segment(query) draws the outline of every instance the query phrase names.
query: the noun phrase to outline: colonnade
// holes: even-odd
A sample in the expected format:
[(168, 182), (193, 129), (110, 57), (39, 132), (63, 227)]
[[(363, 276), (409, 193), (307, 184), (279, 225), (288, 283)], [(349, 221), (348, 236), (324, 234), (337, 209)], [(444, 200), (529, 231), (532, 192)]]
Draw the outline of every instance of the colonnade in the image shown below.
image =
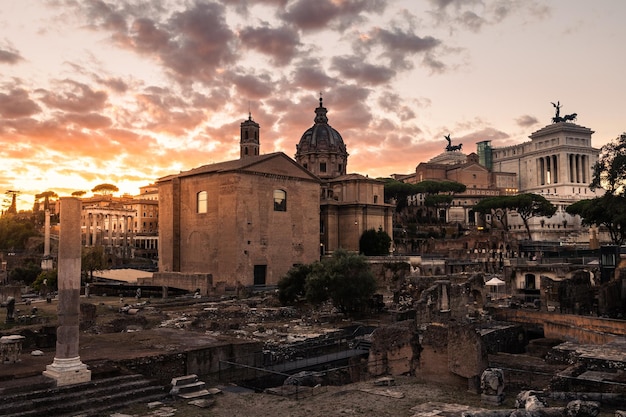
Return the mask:
[(540, 185), (554, 184), (559, 182), (558, 168), (559, 166), (559, 155), (548, 155), (537, 159), (538, 163), (538, 169)]
[[(561, 154), (543, 156), (537, 159), (537, 168), (539, 185), (555, 184), (563, 181), (559, 174), (560, 172)], [(568, 179), (570, 183), (581, 183), (586, 184), (589, 180), (589, 155), (581, 154), (566, 154), (567, 158), (567, 167)]]
[(123, 253), (130, 255), (127, 250), (130, 246), (133, 239), (133, 228), (134, 210), (107, 209), (99, 208), (86, 211), (85, 226), (85, 246), (92, 246), (101, 245), (106, 248), (123, 247)]
[(589, 164), (589, 156), (581, 154), (568, 154), (568, 155), (570, 182), (575, 183), (586, 183), (590, 180), (586, 177), (588, 177)]

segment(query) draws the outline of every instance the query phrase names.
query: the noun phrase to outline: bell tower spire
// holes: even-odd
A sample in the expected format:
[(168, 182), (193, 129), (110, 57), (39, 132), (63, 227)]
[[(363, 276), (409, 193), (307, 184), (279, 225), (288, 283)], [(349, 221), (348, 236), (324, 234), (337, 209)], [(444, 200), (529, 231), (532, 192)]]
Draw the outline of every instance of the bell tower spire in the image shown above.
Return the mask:
[(240, 138), (240, 159), (252, 156), (257, 156), (260, 152), (260, 125), (253, 120), (251, 114), (250, 109), (248, 119), (241, 123)]

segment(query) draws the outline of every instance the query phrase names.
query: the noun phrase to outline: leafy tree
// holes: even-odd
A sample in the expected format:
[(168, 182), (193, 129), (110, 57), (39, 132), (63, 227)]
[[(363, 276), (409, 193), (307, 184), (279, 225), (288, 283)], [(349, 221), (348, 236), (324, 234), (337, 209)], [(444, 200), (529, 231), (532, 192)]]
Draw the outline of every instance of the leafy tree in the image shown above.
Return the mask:
[(608, 194), (620, 196), (626, 196), (626, 132), (617, 138), (612, 142), (608, 143), (602, 147), (600, 157), (593, 167), (593, 177), (590, 186), (591, 190), (595, 190), (599, 188), (604, 188)]
[(103, 246), (97, 245), (99, 246), (87, 247), (83, 247), (81, 254), (81, 269), (87, 276), (89, 282), (93, 281), (93, 272), (99, 270), (103, 270), (109, 267), (106, 259)]
[(45, 191), (45, 192), (38, 194), (35, 195), (36, 203), (34, 204), (38, 207), (40, 203), (39, 200), (44, 199), (43, 210), (45, 210), (49, 209), (49, 202), (50, 198), (57, 198), (58, 196), (56, 192), (52, 191)]
[(384, 183), (385, 181), (384, 187), (385, 201), (389, 201), (392, 199), (396, 199), (396, 211), (399, 212), (407, 206), (407, 198), (412, 195), (420, 193), (417, 191), (416, 184), (412, 184), (406, 183), (389, 178), (390, 179), (383, 179)]
[(22, 250), (26, 247), (28, 240), (32, 237), (39, 235), (33, 223), (27, 219), (9, 214), (0, 217), (0, 249), (5, 251)]
[(323, 262), (316, 262), (311, 265), (311, 270), (307, 276), (305, 284), (305, 295), (307, 301), (315, 305), (319, 305), (330, 299), (330, 290), (333, 284), (333, 277), (330, 270), (328, 268), (328, 261), (326, 260)]
[(364, 231), (359, 240), (359, 251), (366, 256), (384, 256), (389, 254), (389, 250), (391, 243), (391, 238), (381, 227), (377, 230), (371, 229)]
[(508, 224), (507, 220), (509, 211), (509, 203), (508, 196), (498, 196), (494, 197), (489, 197), (481, 200), (473, 207), (474, 211), (483, 214), (481, 215), (491, 214), (491, 227), (494, 228), (494, 218), (499, 218), (502, 225), (505, 230), (508, 229)]
[(453, 181), (440, 181), (426, 180), (416, 184), (416, 189), (418, 193), (425, 194), (424, 205), (436, 209), (441, 208), (448, 209), (454, 200), (453, 194), (465, 192), (466, 188), (466, 185)]
[(607, 230), (613, 244), (618, 245), (623, 245), (626, 241), (626, 197), (622, 196), (616, 196), (608, 193), (603, 196), (591, 199), (581, 200), (573, 204), (566, 207), (566, 212), (572, 215), (577, 215), (581, 217), (582, 224), (588, 226), (594, 225), (599, 227), (604, 226)]
[(299, 298), (304, 298), (306, 294), (305, 289), (306, 278), (311, 272), (313, 268), (311, 264), (306, 264), (302, 265), (297, 265), (291, 268), (284, 277), (281, 278), (278, 283), (278, 293), (279, 301), (284, 305), (295, 303)]
[[(453, 181), (441, 181), (427, 180), (414, 184), (406, 183), (391, 179), (385, 179), (385, 200), (387, 201), (393, 198), (397, 201), (396, 207), (396, 211), (399, 212), (407, 206), (407, 197), (418, 194), (426, 194), (426, 199), (430, 207), (449, 207), (453, 199), (452, 195), (456, 193), (463, 193), (466, 189), (466, 185)], [(440, 197), (433, 197), (438, 194)]]
[(41, 272), (41, 267), (30, 261), (26, 266), (22, 267), (17, 267), (9, 272), (9, 280), (16, 282), (21, 282), (25, 285), (30, 285), (35, 282), (36, 278)]
[(376, 281), (364, 257), (360, 255), (351, 254), (343, 250), (336, 250), (331, 258), (305, 266), (293, 268), (280, 282), (279, 287), (279, 299), (285, 303), (297, 295), (302, 294), (302, 279), (304, 275), (304, 294), (307, 301), (315, 305), (331, 300), (334, 306), (346, 314), (356, 314), (366, 309), (376, 289)]
[(510, 199), (510, 205), (507, 207), (516, 211), (521, 217), (528, 234), (529, 240), (532, 240), (528, 220), (533, 217), (552, 217), (556, 212), (556, 207), (541, 195), (529, 193), (507, 197)]
[(345, 251), (335, 251), (330, 259), (326, 261), (329, 278), (329, 297), (332, 301), (334, 306), (346, 314), (357, 314), (364, 311), (376, 290), (376, 280), (363, 256), (351, 254)]
[[(480, 201), (474, 207), (475, 211), (485, 214), (490, 213), (494, 214), (499, 210), (503, 211), (501, 217), (506, 218), (509, 212), (513, 211), (517, 212), (522, 220), (528, 235), (529, 240), (533, 240), (532, 239), (528, 222), (531, 217), (550, 217), (556, 213), (556, 207), (541, 195), (530, 193), (526, 193), (512, 196), (505, 196), (486, 198)], [(505, 227), (507, 223), (502, 223)]]
[(37, 277), (32, 285), (33, 289), (38, 292), (45, 288), (48, 292), (57, 290), (58, 278), (58, 274), (57, 270), (50, 270), (48, 271), (42, 271)]
[(94, 187), (91, 191), (94, 193), (100, 193), (104, 195), (108, 195), (119, 191), (118, 187), (112, 184), (104, 183), (105, 184), (100, 184)]
[(77, 197), (82, 197), (85, 193), (86, 195), (86, 191), (75, 191), (71, 193), (72, 196)]

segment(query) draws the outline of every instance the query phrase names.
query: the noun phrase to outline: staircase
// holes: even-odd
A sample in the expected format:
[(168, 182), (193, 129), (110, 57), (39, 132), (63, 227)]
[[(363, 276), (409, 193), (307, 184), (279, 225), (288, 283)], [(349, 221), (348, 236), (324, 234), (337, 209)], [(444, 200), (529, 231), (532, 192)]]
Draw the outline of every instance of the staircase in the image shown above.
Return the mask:
[(147, 403), (164, 399), (167, 395), (164, 387), (153, 382), (140, 375), (123, 375), (90, 381), (86, 383), (52, 388), (36, 389), (26, 385), (21, 392), (16, 392), (0, 395), (0, 415), (6, 417), (24, 417), (79, 416), (83, 417), (96, 416), (101, 416), (108, 411), (127, 407), (137, 403)]

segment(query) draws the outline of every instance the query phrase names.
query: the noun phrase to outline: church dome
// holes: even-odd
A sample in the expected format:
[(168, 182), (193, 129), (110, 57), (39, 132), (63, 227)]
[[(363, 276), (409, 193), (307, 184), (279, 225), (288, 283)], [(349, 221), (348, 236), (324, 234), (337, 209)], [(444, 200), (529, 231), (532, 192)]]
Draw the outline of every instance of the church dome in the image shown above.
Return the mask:
[(345, 144), (339, 132), (333, 128), (328, 123), (327, 110), (323, 105), (321, 96), (319, 102), (319, 107), (315, 109), (315, 114), (314, 125), (305, 131), (296, 147), (297, 151), (295, 157), (296, 161), (312, 172), (322, 178), (332, 178), (341, 175), (345, 175), (348, 155)]
[(297, 146), (298, 153), (305, 153), (323, 151), (339, 152), (346, 153), (346, 147), (339, 132), (333, 128), (328, 124), (327, 109), (323, 107), (322, 98), (320, 98), (320, 106), (315, 110), (316, 116), (314, 120), (315, 124), (304, 132)]

